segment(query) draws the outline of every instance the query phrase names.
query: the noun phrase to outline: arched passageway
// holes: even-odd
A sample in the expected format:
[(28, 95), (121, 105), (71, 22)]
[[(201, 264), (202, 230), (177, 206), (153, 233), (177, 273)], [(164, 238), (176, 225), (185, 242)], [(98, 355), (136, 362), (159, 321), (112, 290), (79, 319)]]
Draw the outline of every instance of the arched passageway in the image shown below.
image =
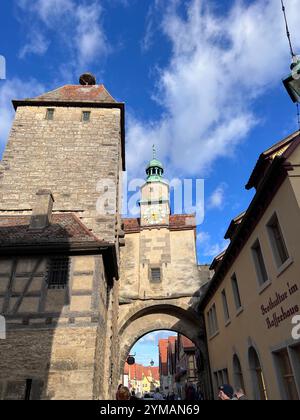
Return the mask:
[(145, 335), (154, 331), (161, 330), (169, 330), (180, 334), (190, 339), (195, 345), (201, 356), (203, 362), (202, 365), (201, 379), (203, 383), (203, 387), (207, 398), (211, 398), (211, 388), (210, 381), (209, 364), (202, 318), (191, 308), (183, 305), (179, 306), (165, 302), (149, 306), (141, 305), (133, 311), (130, 312), (120, 320), (119, 327), (120, 352), (119, 363), (119, 372), (121, 377), (124, 367), (125, 362), (131, 349), (137, 341)]

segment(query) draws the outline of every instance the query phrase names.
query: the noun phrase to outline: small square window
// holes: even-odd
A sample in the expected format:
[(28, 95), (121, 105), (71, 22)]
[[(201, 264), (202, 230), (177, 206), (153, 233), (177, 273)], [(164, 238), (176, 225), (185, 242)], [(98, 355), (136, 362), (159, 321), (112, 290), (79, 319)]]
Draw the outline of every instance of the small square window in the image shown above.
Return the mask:
[(160, 283), (161, 281), (161, 269), (159, 268), (151, 268), (151, 283)]
[(88, 122), (90, 121), (90, 117), (91, 113), (90, 111), (83, 111), (82, 114), (82, 121), (84, 122)]
[(65, 289), (68, 283), (69, 271), (69, 257), (54, 257), (49, 262), (47, 282), (48, 286), (48, 289)]
[(46, 114), (46, 120), (53, 120), (54, 118), (54, 109), (47, 109)]

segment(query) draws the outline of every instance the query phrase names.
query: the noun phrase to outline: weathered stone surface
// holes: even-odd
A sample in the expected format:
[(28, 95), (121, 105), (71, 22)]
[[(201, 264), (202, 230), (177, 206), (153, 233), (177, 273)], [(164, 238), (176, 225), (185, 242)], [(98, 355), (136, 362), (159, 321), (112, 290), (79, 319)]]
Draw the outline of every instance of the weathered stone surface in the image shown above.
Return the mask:
[[(97, 185), (100, 180), (104, 184), (113, 181), (118, 192), (119, 173), (121, 160), (120, 109), (91, 109), (91, 120), (88, 124), (81, 121), (82, 108), (56, 107), (54, 121), (49, 121), (45, 119), (47, 107), (38, 106), (28, 107), (24, 106), (17, 109), (15, 120), (11, 132), (8, 144), (4, 153), (2, 164), (6, 169), (2, 174), (0, 185), (0, 212), (6, 210), (29, 210), (33, 207), (36, 192), (41, 189), (51, 190), (55, 199), (54, 210), (77, 210), (84, 223), (102, 239), (114, 242), (116, 214), (97, 213), (96, 204), (103, 191), (97, 191)], [(117, 192), (113, 196), (117, 206)], [(101, 221), (95, 220), (101, 216)]]

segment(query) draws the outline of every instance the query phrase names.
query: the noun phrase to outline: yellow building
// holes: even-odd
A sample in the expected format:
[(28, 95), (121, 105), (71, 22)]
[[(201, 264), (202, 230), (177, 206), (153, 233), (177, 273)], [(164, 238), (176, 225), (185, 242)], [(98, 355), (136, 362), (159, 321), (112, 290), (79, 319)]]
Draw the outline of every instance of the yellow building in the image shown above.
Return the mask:
[(256, 188), (256, 193), (247, 211), (232, 221), (225, 237), (231, 240), (227, 250), (215, 259), (211, 267), (215, 273), (202, 303), (208, 335), (208, 347), (215, 394), (222, 383), (230, 383), (238, 388), (244, 388), (249, 399), (287, 399), (297, 400), (300, 396), (300, 311), (300, 138), (299, 131), (271, 148), (261, 155), (246, 187), (247, 189)]

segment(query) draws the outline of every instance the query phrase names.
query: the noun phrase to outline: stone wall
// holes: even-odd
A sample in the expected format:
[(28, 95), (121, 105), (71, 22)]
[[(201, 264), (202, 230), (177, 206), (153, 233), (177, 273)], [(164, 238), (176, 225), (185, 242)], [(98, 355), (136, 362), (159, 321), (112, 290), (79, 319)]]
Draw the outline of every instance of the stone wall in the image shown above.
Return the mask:
[[(138, 233), (126, 234), (126, 244), (125, 248), (121, 249), (121, 274), (120, 297), (126, 299), (138, 299), (165, 297), (172, 297), (190, 295), (191, 296), (199, 290), (204, 280), (199, 272), (196, 260), (196, 254), (194, 230), (171, 231), (167, 228), (154, 229), (145, 229)], [(151, 284), (150, 280), (150, 271), (151, 267), (161, 267), (162, 280), (160, 284)]]
[[(76, 211), (84, 223), (96, 233), (100, 238), (111, 242), (115, 242), (116, 216), (116, 211), (109, 215), (105, 213), (117, 205), (117, 199), (121, 154), (120, 109), (87, 109), (92, 112), (90, 122), (82, 122), (82, 108), (70, 107), (56, 107), (53, 122), (45, 119), (47, 108), (40, 106), (24, 106), (17, 109), (8, 144), (4, 153), (0, 171), (0, 213), (8, 210), (31, 211), (36, 192), (41, 189), (50, 189), (55, 197), (54, 211)], [(105, 182), (108, 178), (116, 187), (116, 191), (112, 191), (112, 200), (108, 201), (104, 200), (106, 206), (101, 214), (96, 213), (96, 204), (98, 199), (105, 195), (105, 190), (111, 185)], [(102, 182), (99, 186), (97, 191), (98, 180)]]

